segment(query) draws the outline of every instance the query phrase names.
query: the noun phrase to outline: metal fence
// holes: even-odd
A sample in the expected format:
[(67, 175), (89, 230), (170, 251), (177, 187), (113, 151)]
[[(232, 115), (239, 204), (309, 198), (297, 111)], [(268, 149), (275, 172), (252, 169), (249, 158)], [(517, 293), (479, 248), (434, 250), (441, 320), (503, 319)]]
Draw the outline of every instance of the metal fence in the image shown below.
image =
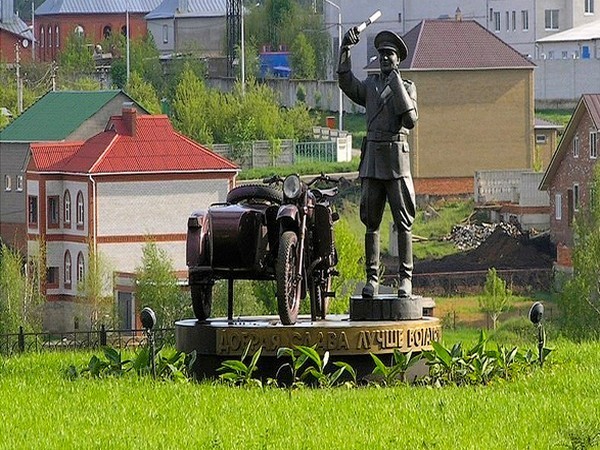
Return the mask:
[[(59, 334), (46, 332), (42, 333), (26, 333), (21, 326), (18, 333), (0, 335), (0, 354), (9, 355), (26, 352), (59, 351), (65, 350), (67, 351), (89, 349), (97, 349), (105, 346), (109, 346), (119, 349), (134, 349), (146, 344), (147, 340), (144, 330), (110, 330), (102, 326), (99, 330), (85, 331), (75, 331)], [(166, 345), (175, 345), (175, 333), (174, 328), (153, 329), (157, 348)]]
[(300, 142), (295, 144), (295, 152), (298, 161), (306, 160), (310, 161), (333, 162), (337, 161), (337, 152), (336, 143), (333, 141), (320, 141), (316, 142)]

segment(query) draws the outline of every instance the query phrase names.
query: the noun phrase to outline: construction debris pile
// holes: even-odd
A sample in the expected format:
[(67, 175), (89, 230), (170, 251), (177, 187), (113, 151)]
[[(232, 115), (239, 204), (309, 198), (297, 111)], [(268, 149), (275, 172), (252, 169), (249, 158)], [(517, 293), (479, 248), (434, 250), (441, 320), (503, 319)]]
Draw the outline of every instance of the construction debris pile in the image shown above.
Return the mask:
[(454, 225), (449, 235), (445, 236), (442, 240), (447, 241), (452, 241), (460, 251), (472, 250), (476, 248), (486, 241), (491, 234), (499, 227), (506, 235), (516, 238), (521, 237), (522, 233), (518, 226), (504, 222), (499, 223), (473, 223)]

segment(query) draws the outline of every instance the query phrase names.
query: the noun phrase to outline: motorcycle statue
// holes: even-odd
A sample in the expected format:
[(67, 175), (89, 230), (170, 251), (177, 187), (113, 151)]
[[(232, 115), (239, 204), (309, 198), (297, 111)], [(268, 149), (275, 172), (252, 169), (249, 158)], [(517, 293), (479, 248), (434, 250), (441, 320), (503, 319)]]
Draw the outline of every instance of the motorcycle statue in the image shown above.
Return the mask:
[(340, 217), (332, 208), (331, 202), (338, 192), (336, 186), (326, 189), (314, 187), (318, 183), (334, 185), (340, 181), (322, 174), (305, 183), (298, 175), (291, 175), (285, 178), (274, 176), (263, 180), (264, 185), (247, 185), (236, 187), (229, 192), (224, 203), (212, 204), (208, 209), (193, 212), (188, 220), (186, 253), (193, 310), (197, 320), (204, 321), (210, 317), (212, 302), (212, 289), (217, 279), (228, 279), (228, 320), (233, 319), (233, 283), (234, 279), (275, 280), (279, 316), (284, 325), (294, 324), (297, 320), (301, 300), (310, 296), (311, 320), (325, 319), (330, 298), (334, 296), (331, 290), (332, 279), (336, 274), (337, 254), (334, 241), (333, 224)]

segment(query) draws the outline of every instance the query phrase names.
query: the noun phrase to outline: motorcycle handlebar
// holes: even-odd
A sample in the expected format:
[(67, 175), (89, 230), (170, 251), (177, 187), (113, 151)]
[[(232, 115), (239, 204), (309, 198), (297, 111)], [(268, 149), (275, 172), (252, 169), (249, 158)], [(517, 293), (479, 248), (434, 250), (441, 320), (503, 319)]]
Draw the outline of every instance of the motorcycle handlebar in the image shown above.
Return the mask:
[(329, 176), (322, 172), (322, 173), (307, 183), (309, 187), (310, 186), (316, 182), (319, 181), (323, 181), (327, 182), (336, 183), (336, 184), (340, 182), (340, 178), (334, 178)]

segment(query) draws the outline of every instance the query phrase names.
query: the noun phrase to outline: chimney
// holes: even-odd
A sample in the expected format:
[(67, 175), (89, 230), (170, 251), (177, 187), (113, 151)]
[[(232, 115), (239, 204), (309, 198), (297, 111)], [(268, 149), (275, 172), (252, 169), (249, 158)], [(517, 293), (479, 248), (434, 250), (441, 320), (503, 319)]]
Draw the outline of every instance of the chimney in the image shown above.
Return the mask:
[(132, 102), (124, 102), (122, 108), (122, 119), (126, 129), (127, 135), (134, 137), (136, 134), (136, 120), (137, 112)]
[(463, 16), (461, 11), (459, 7), (458, 6), (455, 12), (455, 20), (457, 21), (461, 21), (463, 20)]

